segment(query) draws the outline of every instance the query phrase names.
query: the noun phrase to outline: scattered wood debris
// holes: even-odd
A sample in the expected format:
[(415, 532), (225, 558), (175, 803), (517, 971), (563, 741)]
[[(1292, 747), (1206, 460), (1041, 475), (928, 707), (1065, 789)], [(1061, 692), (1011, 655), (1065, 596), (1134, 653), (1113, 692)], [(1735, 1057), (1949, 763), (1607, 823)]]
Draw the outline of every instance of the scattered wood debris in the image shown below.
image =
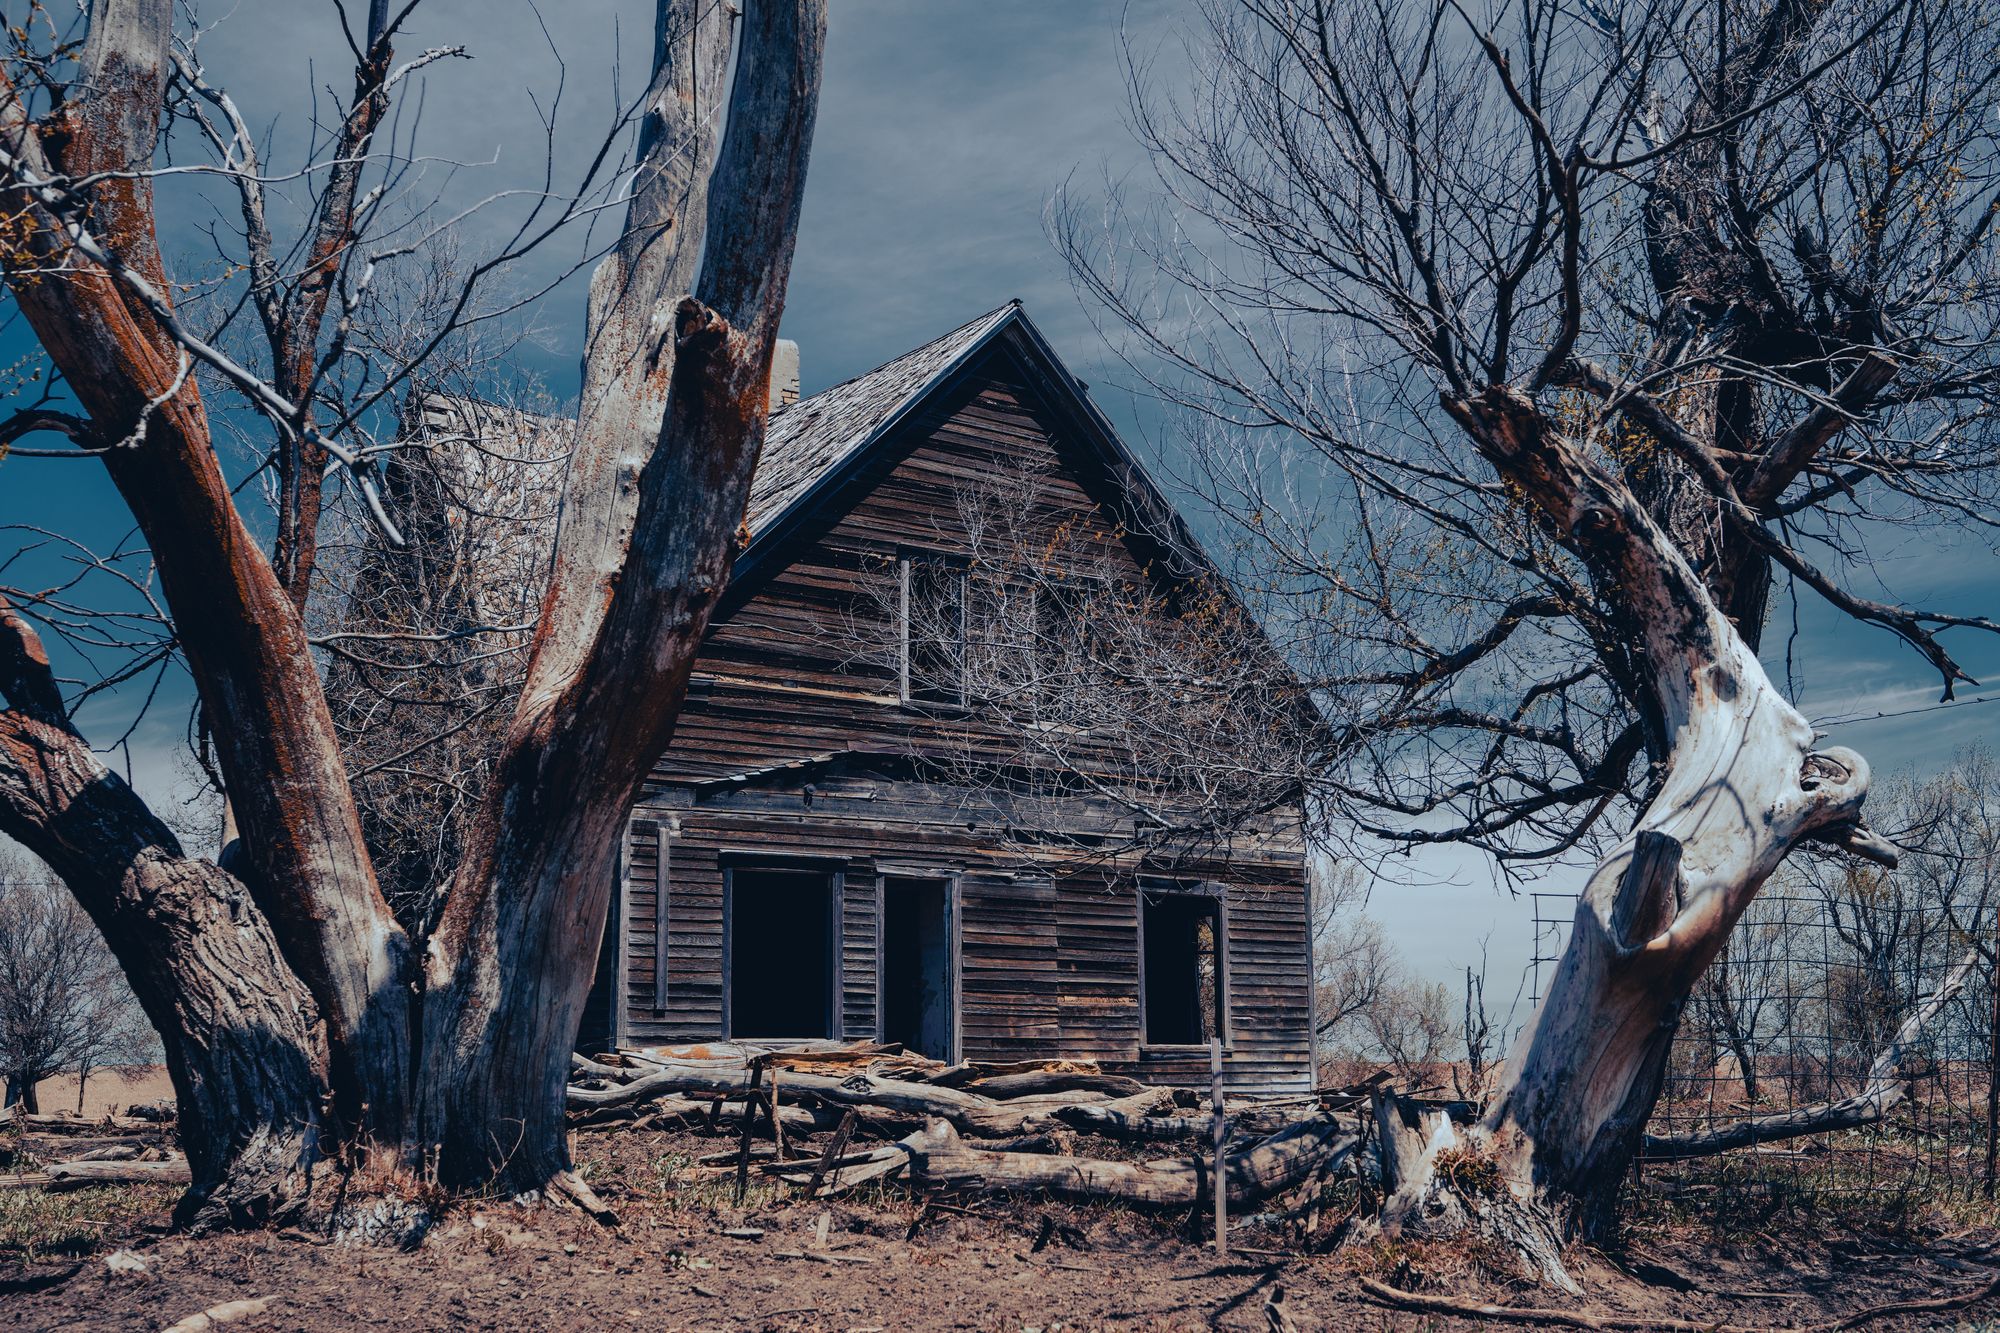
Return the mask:
[[(808, 1198), (828, 1198), (872, 1181), (898, 1177), (923, 1192), (1030, 1193), (1164, 1209), (1188, 1207), (1214, 1197), (1215, 1167), (1195, 1155), (1137, 1162), (1082, 1155), (1074, 1148), (1078, 1132), (1124, 1142), (1195, 1140), (1210, 1135), (1217, 1121), (1196, 1107), (1194, 1094), (1105, 1073), (1089, 1061), (944, 1064), (882, 1043), (777, 1048), (735, 1044), (612, 1052), (595, 1059), (576, 1057), (568, 1102), (580, 1126), (676, 1116), (691, 1124), (704, 1119), (713, 1133), (727, 1120), (736, 1126), (736, 1149), (700, 1159), (716, 1171), (734, 1169), (740, 1201), (752, 1169), (795, 1186)], [(1358, 1143), (1358, 1125), (1329, 1109), (1329, 1100), (1351, 1109), (1366, 1100), (1364, 1086), (1323, 1096), (1245, 1103), (1225, 1109), (1225, 1128), (1234, 1138), (1221, 1159), (1228, 1203), (1249, 1205), (1342, 1165)], [(831, 1130), (822, 1150), (803, 1148), (804, 1137)]]

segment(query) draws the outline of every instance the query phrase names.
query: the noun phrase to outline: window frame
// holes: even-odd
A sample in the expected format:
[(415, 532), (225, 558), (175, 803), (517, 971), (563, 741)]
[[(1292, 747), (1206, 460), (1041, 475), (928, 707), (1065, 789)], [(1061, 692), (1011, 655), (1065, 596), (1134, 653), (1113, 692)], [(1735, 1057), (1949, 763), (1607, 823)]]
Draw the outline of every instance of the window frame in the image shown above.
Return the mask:
[[(898, 551), (898, 699), (904, 707), (922, 711), (965, 712), (971, 708), (970, 669), (970, 613), (971, 591), (970, 562), (962, 558), (939, 552), (911, 549)], [(919, 698), (912, 694), (911, 670), (913, 654), (912, 623), (912, 579), (918, 565), (950, 571), (958, 582), (957, 651), (958, 679), (955, 700)]]
[(1225, 1055), (1233, 1050), (1232, 993), (1228, 919), (1229, 909), (1227, 885), (1214, 881), (1191, 881), (1142, 874), (1135, 880), (1137, 988), (1140, 1055), (1181, 1057), (1208, 1050), (1208, 1043), (1172, 1043), (1151, 1041), (1147, 1025), (1146, 921), (1149, 897), (1186, 897), (1207, 899), (1213, 904), (1216, 966), (1216, 1032)]

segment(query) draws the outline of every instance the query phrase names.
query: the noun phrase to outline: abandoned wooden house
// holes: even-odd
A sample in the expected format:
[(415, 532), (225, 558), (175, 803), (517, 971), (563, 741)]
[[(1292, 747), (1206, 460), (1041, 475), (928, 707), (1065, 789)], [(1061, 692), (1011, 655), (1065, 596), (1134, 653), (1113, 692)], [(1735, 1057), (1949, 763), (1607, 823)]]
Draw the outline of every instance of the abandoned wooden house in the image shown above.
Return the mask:
[[(980, 702), (952, 677), (980, 620), (968, 608), (961, 496), (967, 483), (1036, 471), (1051, 523), (1090, 526), (1134, 580), (1165, 578), (1163, 551), (1191, 549), (1178, 518), (1016, 302), (864, 375), (797, 402), (774, 382), (774, 412), (747, 514), (748, 540), (697, 665), (678, 731), (629, 818), (618, 890), (582, 1045), (657, 1045), (720, 1039), (860, 1038), (897, 1041), (937, 1059), (1095, 1058), (1108, 1070), (1165, 1083), (1207, 1080), (1210, 1037), (1223, 1039), (1227, 1081), (1239, 1092), (1280, 1093), (1310, 1088), (1313, 1016), (1306, 847), (1296, 817), (1279, 820), (1260, 837), (1167, 865), (1116, 851), (1121, 814), (1085, 794), (1033, 803), (1031, 819), (953, 762), (981, 732)], [(944, 602), (950, 627), (941, 637), (910, 630), (919, 589)], [(856, 650), (857, 636), (889, 645), (882, 653)]]

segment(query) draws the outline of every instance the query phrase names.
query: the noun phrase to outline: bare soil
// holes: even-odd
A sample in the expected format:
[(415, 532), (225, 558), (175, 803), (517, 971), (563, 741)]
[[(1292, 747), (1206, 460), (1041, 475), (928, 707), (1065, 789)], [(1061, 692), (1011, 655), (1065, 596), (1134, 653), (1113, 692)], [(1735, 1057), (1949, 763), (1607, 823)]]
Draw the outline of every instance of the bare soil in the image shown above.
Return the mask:
[[(1832, 1216), (1772, 1216), (1737, 1236), (1656, 1210), (1642, 1217), (1622, 1254), (1573, 1256), (1589, 1297), (1577, 1303), (1513, 1277), (1507, 1257), (1462, 1248), (1404, 1243), (1304, 1254), (1291, 1231), (1254, 1220), (1231, 1233), (1236, 1253), (1222, 1263), (1186, 1219), (1018, 1200), (914, 1200), (892, 1186), (829, 1203), (795, 1202), (761, 1180), (738, 1209), (727, 1170), (701, 1170), (692, 1159), (724, 1148), (724, 1138), (629, 1128), (581, 1135), (578, 1153), (622, 1224), (607, 1230), (572, 1212), (496, 1200), (457, 1206), (414, 1252), (332, 1242), (300, 1230), (192, 1239), (166, 1229), (166, 1191), (102, 1190), (0, 1202), (0, 1326), (21, 1329), (157, 1330), (226, 1302), (271, 1298), (264, 1312), (228, 1325), (229, 1329), (711, 1329), (844, 1330), (1269, 1329), (1274, 1292), (1298, 1329), (1488, 1328), (1486, 1322), (1385, 1310), (1360, 1289), (1362, 1275), (1413, 1289), (1505, 1304), (1791, 1328), (1829, 1322), (1871, 1305), (1971, 1291), (2000, 1277), (2000, 1233), (1902, 1214), (1893, 1228), (1858, 1229)], [(2000, 1301), (1980, 1307), (1878, 1320), (1870, 1328), (1959, 1328), (2000, 1315)]]

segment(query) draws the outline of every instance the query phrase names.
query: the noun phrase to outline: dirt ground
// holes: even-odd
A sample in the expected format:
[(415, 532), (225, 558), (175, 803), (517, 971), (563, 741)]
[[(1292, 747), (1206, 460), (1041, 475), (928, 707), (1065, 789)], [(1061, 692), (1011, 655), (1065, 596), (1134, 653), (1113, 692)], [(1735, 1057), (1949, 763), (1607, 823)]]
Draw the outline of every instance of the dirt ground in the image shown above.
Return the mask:
[[(2000, 1233), (1901, 1221), (1891, 1230), (1851, 1230), (1827, 1217), (1773, 1217), (1728, 1238), (1679, 1218), (1647, 1217), (1619, 1256), (1576, 1254), (1573, 1267), (1590, 1295), (1575, 1303), (1513, 1277), (1503, 1256), (1401, 1243), (1315, 1254), (1287, 1253), (1287, 1234), (1254, 1218), (1231, 1235), (1238, 1252), (1223, 1263), (1187, 1229), (1189, 1219), (1025, 1201), (937, 1201), (928, 1207), (891, 1187), (828, 1203), (798, 1203), (762, 1184), (736, 1209), (727, 1172), (694, 1163), (722, 1143), (683, 1132), (625, 1130), (583, 1135), (578, 1152), (622, 1223), (609, 1231), (575, 1214), (501, 1201), (460, 1206), (412, 1253), (329, 1241), (297, 1230), (193, 1240), (168, 1232), (166, 1190), (112, 1190), (0, 1200), (0, 1326), (22, 1329), (158, 1330), (223, 1303), (268, 1298), (264, 1310), (227, 1326), (233, 1330), (455, 1329), (846, 1330), (1266, 1329), (1281, 1326), (1266, 1309), (1276, 1298), (1298, 1329), (1472, 1329), (1488, 1322), (1385, 1310), (1361, 1291), (1361, 1277), (1495, 1303), (1778, 1327), (1823, 1324), (1870, 1305), (1970, 1292), (2000, 1279)], [(1973, 1328), (2000, 1315), (1998, 1300), (1958, 1310), (1878, 1319), (1871, 1328)]]

